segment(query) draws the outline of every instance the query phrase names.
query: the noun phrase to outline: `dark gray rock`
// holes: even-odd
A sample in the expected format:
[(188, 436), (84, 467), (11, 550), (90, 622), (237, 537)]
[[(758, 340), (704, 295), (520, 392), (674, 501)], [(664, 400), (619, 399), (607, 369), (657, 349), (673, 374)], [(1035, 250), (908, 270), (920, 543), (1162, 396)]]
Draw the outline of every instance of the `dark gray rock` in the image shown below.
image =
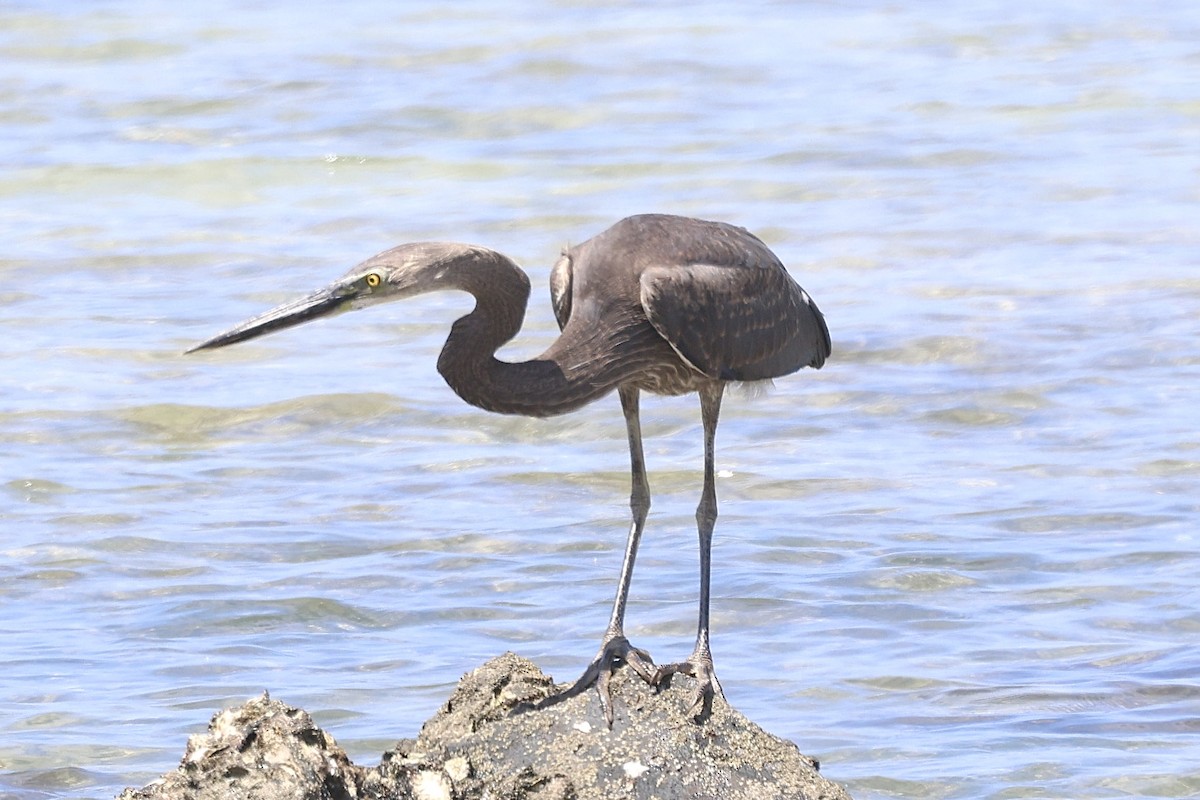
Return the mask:
[(238, 707), (215, 714), (206, 733), (190, 737), (180, 767), (141, 789), (127, 789), (119, 796), (123, 800), (222, 800), (251, 797), (257, 800), (352, 800), (361, 796), (358, 788), (363, 780), (363, 769), (354, 765), (331, 737), (315, 725), (308, 713), (272, 699), (266, 693)]
[(353, 765), (331, 737), (315, 727), (307, 714), (264, 696), (215, 716), (207, 733), (192, 737), (180, 768), (141, 790), (126, 790), (120, 800), (206, 800), (213, 798), (372, 800), (684, 800), (850, 800), (845, 790), (818, 774), (816, 762), (800, 754), (795, 745), (766, 733), (717, 697), (710, 718), (697, 723), (689, 713), (690, 679), (677, 676), (673, 684), (657, 692), (624, 668), (613, 677), (614, 721), (611, 731), (606, 725), (594, 690), (542, 710), (526, 710), (526, 706), (554, 692), (552, 681), (526, 659), (507, 653), (464, 676), (452, 696), (414, 740), (403, 740), (385, 754), (379, 766), (367, 769)]

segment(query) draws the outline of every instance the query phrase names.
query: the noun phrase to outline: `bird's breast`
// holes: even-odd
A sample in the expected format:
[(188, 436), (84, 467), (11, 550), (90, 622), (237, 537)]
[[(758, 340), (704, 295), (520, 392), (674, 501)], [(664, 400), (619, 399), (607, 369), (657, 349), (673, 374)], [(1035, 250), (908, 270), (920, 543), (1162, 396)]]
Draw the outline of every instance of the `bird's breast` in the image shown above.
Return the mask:
[(625, 383), (641, 390), (660, 395), (680, 395), (698, 390), (703, 385), (712, 383), (712, 379), (687, 364), (672, 351), (669, 356), (636, 372)]

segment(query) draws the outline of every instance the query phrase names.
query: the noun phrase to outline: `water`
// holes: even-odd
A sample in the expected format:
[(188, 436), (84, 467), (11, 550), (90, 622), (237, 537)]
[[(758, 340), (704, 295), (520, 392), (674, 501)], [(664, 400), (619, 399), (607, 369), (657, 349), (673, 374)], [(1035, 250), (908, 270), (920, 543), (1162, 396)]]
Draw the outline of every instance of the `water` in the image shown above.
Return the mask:
[[(132, 1), (77, 4), (4, 3), (0, 21), (0, 547), (0, 796), (101, 798), (169, 771), (212, 713), (262, 691), (307, 708), (364, 764), (435, 711), (461, 673), (508, 648), (532, 657), (562, 680), (575, 677), (594, 652), (607, 614), (626, 526), (627, 456), (616, 398), (548, 422), (492, 416), (460, 404), (433, 369), (442, 336), (470, 300), (442, 294), (340, 317), (214, 354), (181, 357), (184, 348), (270, 305), (319, 286), (365, 257), (402, 241), (434, 238), (484, 242), (526, 264), (536, 285), (526, 330), (505, 355), (531, 356), (555, 335), (544, 281), (558, 251), (632, 212), (664, 211), (731, 220), (764, 236), (827, 313), (836, 351), (825, 369), (784, 379), (764, 398), (731, 397), (720, 427), (714, 626), (717, 667), (730, 701), (769, 730), (794, 740), (857, 798), (1190, 797), (1200, 792), (1197, 388), (1200, 10), (1184, 2), (658, 4), (360, 3), (336, 9), (273, 3), (172, 7)], [(630, 636), (663, 662), (690, 650), (695, 602), (694, 526), (701, 441), (694, 398), (647, 401), (643, 416), (655, 503), (631, 598)]]

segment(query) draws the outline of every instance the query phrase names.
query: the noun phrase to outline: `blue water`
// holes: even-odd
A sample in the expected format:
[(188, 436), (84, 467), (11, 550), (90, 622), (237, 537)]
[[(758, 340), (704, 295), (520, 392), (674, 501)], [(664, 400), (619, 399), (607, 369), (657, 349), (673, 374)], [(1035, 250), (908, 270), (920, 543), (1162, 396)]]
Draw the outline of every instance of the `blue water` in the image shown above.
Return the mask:
[[(486, 243), (525, 264), (536, 286), (525, 330), (504, 356), (532, 356), (555, 336), (545, 279), (558, 251), (633, 212), (662, 211), (729, 220), (763, 236), (827, 313), (835, 350), (825, 369), (782, 379), (763, 397), (730, 396), (721, 418), (713, 612), (714, 657), (729, 701), (768, 730), (793, 740), (857, 798), (1190, 797), (1200, 794), (1200, 554), (1200, 437), (1197, 432), (1200, 313), (1200, 6), (1154, 3), (738, 4), (362, 3), (340, 6), (5, 3), (0, 14), (0, 636), (0, 797), (105, 797), (170, 770), (213, 712), (263, 691), (307, 709), (363, 764), (420, 727), (466, 670), (511, 648), (564, 680), (574, 678), (594, 653), (607, 616), (627, 523), (628, 457), (616, 398), (551, 421), (499, 417), (462, 405), (434, 371), (437, 350), (469, 298), (438, 294), (340, 317), (213, 354), (180, 355), (188, 346), (265, 308), (324, 284), (367, 256), (406, 240), (446, 239)], [(642, 410), (654, 503), (628, 611), (630, 638), (664, 662), (690, 651), (696, 599), (694, 518), (701, 453), (697, 402), (649, 399)]]

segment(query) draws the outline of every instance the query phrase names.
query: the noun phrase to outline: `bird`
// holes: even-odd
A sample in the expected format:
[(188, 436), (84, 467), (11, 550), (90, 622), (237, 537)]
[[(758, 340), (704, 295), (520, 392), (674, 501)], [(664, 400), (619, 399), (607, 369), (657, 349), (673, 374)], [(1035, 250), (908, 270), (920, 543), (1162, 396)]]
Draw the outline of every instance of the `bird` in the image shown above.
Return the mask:
[[(536, 704), (542, 708), (596, 687), (602, 712), (611, 729), (613, 714), (610, 679), (624, 663), (649, 684), (661, 688), (680, 672), (695, 679), (688, 710), (699, 721), (710, 715), (714, 696), (724, 696), (714, 668), (710, 637), (711, 545), (718, 509), (715, 487), (714, 442), (724, 391), (729, 384), (766, 382), (807, 368), (820, 369), (831, 354), (831, 340), (823, 314), (764, 242), (745, 229), (728, 223), (664, 214), (642, 214), (624, 218), (597, 235), (563, 251), (550, 272), (550, 295), (560, 334), (540, 356), (520, 362), (499, 361), (495, 352), (520, 332), (530, 296), (530, 278), (512, 259), (486, 247), (450, 242), (417, 242), (400, 245), (365, 260), (328, 286), (259, 315), (192, 347), (187, 353), (223, 347), (338, 312), (442, 290), (460, 290), (475, 297), (474, 310), (453, 322), (437, 362), (438, 372), (463, 401), (490, 412), (542, 417), (566, 414), (616, 391), (622, 407), (630, 455), (631, 521), (609, 622), (596, 656), (574, 684)], [(686, 660), (656, 666), (648, 653), (630, 643), (625, 632), (625, 613), (635, 560), (651, 504), (639, 416), (641, 392), (663, 395), (698, 393), (704, 445), (702, 490), (696, 512), (700, 581), (695, 646)]]

